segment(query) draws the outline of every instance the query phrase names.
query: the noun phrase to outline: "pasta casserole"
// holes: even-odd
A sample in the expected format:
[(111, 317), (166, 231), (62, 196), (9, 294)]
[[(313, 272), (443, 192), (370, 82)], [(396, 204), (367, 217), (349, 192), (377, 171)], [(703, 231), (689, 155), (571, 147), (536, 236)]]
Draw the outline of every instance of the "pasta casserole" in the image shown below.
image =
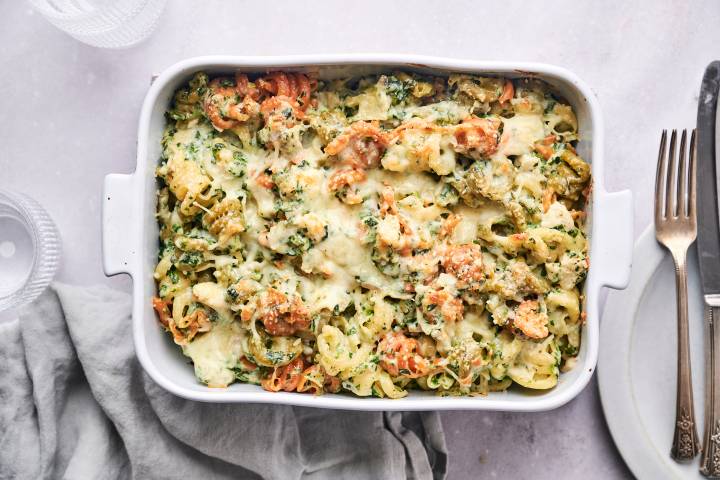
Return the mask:
[(210, 387), (225, 387), (236, 381), (257, 384), (268, 390), (319, 393), (344, 391), (360, 396), (400, 398), (410, 389), (432, 390), (440, 394), (475, 395), (509, 388), (513, 382), (530, 389), (554, 388), (561, 371), (571, 368), (580, 345), (583, 320), (581, 286), (589, 268), (584, 209), (590, 189), (590, 167), (576, 152), (578, 125), (573, 109), (540, 81), (463, 75), (430, 76), (398, 71), (358, 78), (319, 81), (310, 74), (279, 72), (254, 77), (242, 73), (211, 78), (201, 71), (177, 91), (167, 115), (160, 162), (157, 168), (160, 251), (155, 274), (158, 289), (153, 304), (161, 324), (192, 361), (197, 379)]

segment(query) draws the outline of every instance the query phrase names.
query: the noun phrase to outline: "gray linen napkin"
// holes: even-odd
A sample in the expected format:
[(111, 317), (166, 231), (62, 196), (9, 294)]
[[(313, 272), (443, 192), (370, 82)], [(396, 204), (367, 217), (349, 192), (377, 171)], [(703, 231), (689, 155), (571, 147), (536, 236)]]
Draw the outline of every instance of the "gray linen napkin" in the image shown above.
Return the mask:
[(351, 478), (356, 479), (445, 478), (448, 454), (438, 413), (373, 413), (245, 404), (211, 404), (189, 401), (170, 394), (154, 383), (143, 371), (135, 356), (131, 336), (131, 299), (127, 294), (104, 287), (78, 287), (56, 284), (13, 321), (0, 323), (0, 479), (60, 478), (75, 479), (155, 478), (222, 479), (238, 478), (307, 479)]

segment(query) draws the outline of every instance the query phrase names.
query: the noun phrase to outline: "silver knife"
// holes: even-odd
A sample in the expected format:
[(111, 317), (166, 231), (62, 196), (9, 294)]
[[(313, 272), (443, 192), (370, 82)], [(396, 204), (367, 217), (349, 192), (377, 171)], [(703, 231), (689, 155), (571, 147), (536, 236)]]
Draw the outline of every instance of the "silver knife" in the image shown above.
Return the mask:
[(718, 94), (720, 87), (720, 62), (716, 61), (708, 66), (704, 75), (698, 105), (697, 130), (698, 137), (697, 148), (697, 191), (698, 233), (697, 244), (700, 274), (705, 305), (706, 340), (705, 353), (706, 372), (705, 377), (705, 428), (700, 470), (703, 475), (713, 478), (720, 478), (720, 219), (718, 197), (720, 190), (720, 180), (717, 175), (720, 170), (717, 146), (720, 146), (720, 109), (718, 109)]

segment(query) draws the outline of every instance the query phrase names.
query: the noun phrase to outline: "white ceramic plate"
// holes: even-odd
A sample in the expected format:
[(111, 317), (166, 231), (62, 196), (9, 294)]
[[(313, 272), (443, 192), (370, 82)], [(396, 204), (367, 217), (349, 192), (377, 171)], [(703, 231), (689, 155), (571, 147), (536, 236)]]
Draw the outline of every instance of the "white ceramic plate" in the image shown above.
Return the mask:
[[(601, 325), (598, 377), (602, 404), (611, 433), (619, 450), (632, 472), (640, 479), (689, 478), (704, 478), (698, 471), (700, 454), (692, 463), (678, 464), (670, 458), (675, 413), (676, 351), (677, 332), (674, 273), (672, 260), (663, 248), (655, 241), (654, 227), (650, 225), (635, 244), (633, 267), (630, 283), (625, 291), (610, 291), (602, 318)], [(704, 363), (703, 359), (705, 330), (696, 251), (693, 246), (688, 257), (688, 283), (691, 355), (696, 419), (700, 438), (703, 434)]]

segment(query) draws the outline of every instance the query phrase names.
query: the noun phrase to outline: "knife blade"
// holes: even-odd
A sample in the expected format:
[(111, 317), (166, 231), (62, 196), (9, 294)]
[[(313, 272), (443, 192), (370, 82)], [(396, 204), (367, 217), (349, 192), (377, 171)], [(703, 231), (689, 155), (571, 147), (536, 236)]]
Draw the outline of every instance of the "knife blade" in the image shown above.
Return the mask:
[(720, 219), (718, 205), (718, 161), (715, 147), (718, 142), (718, 132), (716, 127), (720, 125), (718, 118), (718, 90), (720, 86), (720, 62), (712, 62), (707, 68), (704, 75), (698, 105), (697, 132), (697, 214), (698, 233), (697, 245), (702, 288), (706, 305), (720, 307)]
[(704, 408), (705, 414), (704, 437), (699, 471), (708, 478), (720, 478), (720, 221), (718, 199), (720, 188), (718, 157), (720, 141), (720, 109), (718, 109), (718, 94), (720, 87), (720, 62), (713, 62), (706, 69), (698, 102), (697, 135), (697, 218), (698, 232), (697, 245), (702, 288), (705, 302), (705, 403)]

